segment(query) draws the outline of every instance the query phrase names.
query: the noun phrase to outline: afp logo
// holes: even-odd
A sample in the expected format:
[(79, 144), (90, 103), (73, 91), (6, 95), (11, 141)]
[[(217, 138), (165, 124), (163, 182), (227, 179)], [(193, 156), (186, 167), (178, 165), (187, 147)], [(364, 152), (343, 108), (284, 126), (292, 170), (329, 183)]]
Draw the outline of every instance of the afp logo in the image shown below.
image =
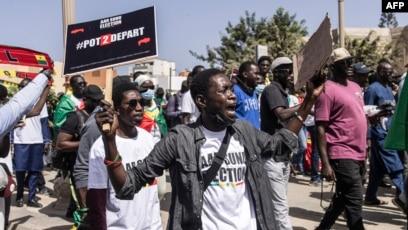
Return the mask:
[(406, 0), (395, 1), (389, 0), (382, 0), (382, 12), (408, 12), (408, 1)]

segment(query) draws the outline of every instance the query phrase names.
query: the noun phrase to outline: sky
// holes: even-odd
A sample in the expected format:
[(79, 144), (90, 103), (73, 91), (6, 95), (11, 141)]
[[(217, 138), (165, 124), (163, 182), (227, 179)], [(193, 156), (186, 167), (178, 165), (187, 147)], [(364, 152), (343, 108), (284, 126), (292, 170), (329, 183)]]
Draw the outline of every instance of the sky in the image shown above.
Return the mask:
[[(310, 35), (316, 30), (326, 13), (331, 17), (332, 28), (336, 28), (338, 24), (337, 11), (338, 0), (209, 0), (203, 1), (188, 0), (76, 0), (76, 23), (83, 22), (125, 13), (155, 5), (156, 12), (159, 58), (176, 62), (176, 70), (180, 71), (186, 68), (190, 69), (197, 64), (202, 64), (187, 51), (191, 50), (201, 53), (205, 53), (207, 45), (214, 47), (219, 46), (221, 37), (225, 32), (225, 28), (228, 22), (236, 23), (246, 11), (255, 12), (257, 17), (271, 17), (278, 7), (283, 7), (292, 14), (296, 14), (298, 20), (305, 19), (307, 28)], [(1, 11), (0, 18), (0, 44), (29, 48), (48, 53), (56, 61), (63, 61), (64, 54), (62, 28), (62, 0), (0, 0), (0, 7)], [(345, 27), (377, 27), (381, 13), (381, 0), (345, 0)], [(408, 25), (408, 13), (400, 13), (396, 15), (400, 26)], [(126, 68), (121, 68), (118, 72), (124, 72)]]

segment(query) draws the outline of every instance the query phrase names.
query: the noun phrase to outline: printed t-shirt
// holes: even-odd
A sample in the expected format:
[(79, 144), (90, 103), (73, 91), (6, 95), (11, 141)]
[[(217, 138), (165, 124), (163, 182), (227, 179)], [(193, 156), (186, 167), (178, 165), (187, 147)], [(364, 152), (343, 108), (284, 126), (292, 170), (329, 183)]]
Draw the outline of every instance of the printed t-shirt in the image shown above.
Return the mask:
[(41, 119), (43, 118), (47, 118), (48, 116), (46, 105), (45, 104), (39, 115), (25, 119), (25, 124), (23, 127), (17, 128), (14, 131), (14, 139), (13, 143), (18, 144), (39, 144), (43, 143), (43, 136), (42, 132)]
[[(157, 184), (156, 180), (152, 183), (144, 187), (134, 196), (133, 200), (120, 200), (116, 198), (115, 193), (108, 176), (106, 167), (104, 163), (105, 153), (102, 137), (99, 137), (92, 147), (89, 156), (89, 168), (88, 189), (107, 189), (108, 193), (106, 208), (106, 221), (108, 229), (152, 229), (156, 230), (161, 229), (160, 206), (157, 189)], [(116, 135), (116, 144), (126, 171), (141, 163), (146, 156), (150, 153), (154, 146), (153, 137), (146, 131), (138, 127), (138, 134), (136, 138), (123, 138)]]
[(347, 86), (342, 85), (328, 79), (325, 84), (325, 90), (319, 97), (315, 105), (315, 118), (316, 122), (320, 121), (324, 121), (328, 122), (328, 126), (326, 129), (326, 136), (329, 158), (332, 159), (342, 159), (365, 160), (366, 152), (367, 122), (363, 108), (364, 104), (363, 101), (361, 88), (355, 83), (351, 81), (347, 81)]
[(200, 113), (194, 102), (194, 101), (191, 95), (191, 91), (190, 90), (183, 94), (182, 98), (181, 111), (183, 113), (189, 113), (190, 115), (190, 123), (194, 123), (200, 115)]
[[(203, 208), (201, 217), (204, 230), (221, 229), (225, 230), (234, 229), (256, 229), (256, 217), (249, 190), (245, 182), (246, 169), (244, 148), (240, 142), (231, 136), (225, 159), (219, 170), (217, 175), (210, 184), (203, 194)], [(206, 171), (210, 168), (212, 160), (215, 156), (219, 149), (227, 130), (217, 132), (213, 132), (201, 126), (206, 140), (200, 150), (200, 156), (202, 164), (202, 172)]]
[(252, 93), (251, 93), (244, 91), (239, 85), (235, 84), (233, 87), (235, 95), (236, 95), (236, 110), (235, 108), (237, 118), (248, 122), (254, 126), (255, 128), (260, 129), (260, 115), (259, 102), (256, 94), (254, 90)]

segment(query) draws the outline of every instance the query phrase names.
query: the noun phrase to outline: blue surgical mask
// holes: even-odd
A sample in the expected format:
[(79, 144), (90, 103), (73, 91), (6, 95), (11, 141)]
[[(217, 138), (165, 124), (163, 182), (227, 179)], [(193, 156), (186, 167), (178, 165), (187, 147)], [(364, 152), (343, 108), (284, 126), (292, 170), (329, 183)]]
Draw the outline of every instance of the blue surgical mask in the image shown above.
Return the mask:
[(152, 100), (154, 96), (155, 92), (153, 89), (148, 89), (148, 90), (142, 93), (141, 94), (142, 98), (146, 100)]
[(263, 84), (258, 84), (255, 89), (255, 93), (258, 95), (261, 95), (265, 87), (265, 85)]

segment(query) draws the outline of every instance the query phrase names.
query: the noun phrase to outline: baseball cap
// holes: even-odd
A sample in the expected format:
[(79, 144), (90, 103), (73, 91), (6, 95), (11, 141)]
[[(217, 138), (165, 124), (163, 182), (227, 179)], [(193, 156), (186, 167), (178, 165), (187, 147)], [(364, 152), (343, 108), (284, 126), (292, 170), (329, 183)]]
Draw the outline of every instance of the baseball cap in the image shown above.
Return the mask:
[(330, 64), (332, 64), (338, 61), (339, 61), (352, 58), (351, 54), (344, 48), (338, 48), (333, 50), (331, 55), (330, 58)]
[(360, 62), (358, 63), (357, 63), (352, 66), (353, 68), (353, 72), (359, 74), (366, 74), (370, 72), (369, 68), (364, 64)]
[(84, 90), (84, 94), (83, 92), (84, 97), (93, 99), (94, 100), (100, 100), (104, 98), (103, 92), (102, 91), (98, 86), (94, 85), (88, 85)]
[(271, 65), (271, 69), (272, 71), (276, 68), (281, 65), (291, 64), (293, 63), (291, 59), (287, 57), (279, 57), (275, 59), (274, 59)]

